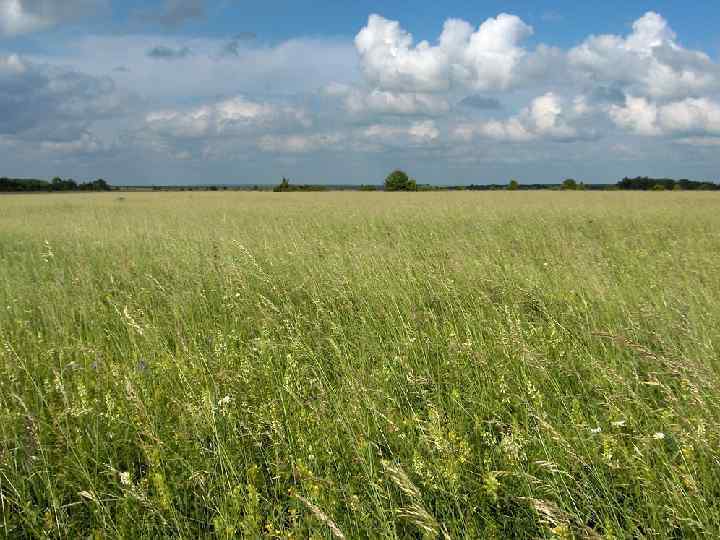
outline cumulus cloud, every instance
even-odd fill
[[[304,109],[291,106],[252,101],[241,95],[212,104],[201,106],[187,111],[179,110],[166,110],[149,113],[145,119],[145,126],[151,131],[162,135],[179,138],[192,138],[222,136],[245,133],[253,129],[277,129],[283,127],[310,127],[312,122]]]
[[[368,127],[360,132],[360,137],[371,143],[389,146],[400,146],[404,147],[413,146],[425,146],[433,144],[439,140],[440,132],[433,120],[426,120],[414,122],[407,126],[400,126],[384,124],[375,124]]]
[[[445,23],[437,45],[422,41],[415,45],[412,35],[403,29],[399,22],[386,19],[373,13],[369,18],[367,25],[356,35],[355,44],[361,59],[362,69],[368,81],[382,89],[409,92],[432,92],[449,91],[456,85],[482,90],[507,88],[511,84],[513,72],[520,59],[526,54],[520,43],[534,31],[517,16],[505,14],[486,20],[476,31],[468,22],[458,19],[449,19]]]
[[[117,90],[112,79],[105,77],[94,77],[63,68],[40,65],[30,62],[17,55],[0,56],[0,134],[24,140],[65,142],[79,139],[88,132],[93,122],[123,113],[129,97]]]
[[[258,140],[258,147],[265,152],[297,154],[326,150],[332,150],[337,148],[338,144],[345,140],[346,136],[340,133],[322,133],[320,134],[304,134],[282,135],[265,135]]]
[[[578,121],[590,113],[591,109],[583,97],[578,97],[570,104],[552,92],[533,99],[529,107],[523,109],[520,113],[505,120],[493,120],[474,123],[466,123],[458,125],[454,130],[454,134],[457,138],[468,141],[476,137],[512,142],[524,142],[542,138],[552,140],[567,142],[592,136],[591,131],[578,127]]]
[[[81,134],[78,139],[66,141],[42,141],[40,144],[41,150],[57,154],[88,155],[100,153],[108,150],[109,146],[97,138],[94,134],[89,132]]]
[[[344,132],[334,132],[281,135],[268,135],[261,137],[258,141],[258,147],[262,150],[268,152],[294,154],[321,151],[328,151],[351,150],[357,152],[377,152],[389,148],[396,149],[426,147],[436,144],[440,137],[440,132],[433,120],[423,120],[404,125],[392,124],[373,124],[363,128],[358,128]]]
[[[0,0],[0,35],[11,36],[33,32],[48,28],[62,21],[84,16],[93,12],[107,4],[106,0]]]
[[[647,136],[672,135],[698,136],[711,135],[720,135],[720,104],[707,98],[689,98],[660,105],[654,103],[643,97],[628,96],[623,106],[613,105],[607,110],[614,124],[624,129],[637,134]]]
[[[686,49],[677,43],[675,33],[663,17],[653,12],[648,12],[634,23],[632,32],[628,36],[608,35],[592,36],[568,52],[568,61],[571,69],[585,78],[588,84],[594,85],[600,82],[608,82],[627,89],[630,93],[658,98],[693,96],[711,89],[717,89],[720,78],[719,68],[706,53]]]
[[[337,96],[342,98],[346,110],[353,115],[375,114],[382,115],[414,115],[437,116],[444,115],[450,111],[450,102],[444,97],[430,94],[416,93],[392,92],[378,89],[367,90],[339,84],[330,84],[325,89],[325,94],[331,96]]]

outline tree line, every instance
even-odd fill
[[[507,190],[628,190],[655,191],[673,190],[706,191],[720,191],[720,184],[709,181],[697,181],[686,179],[677,180],[668,178],[637,177],[633,178],[626,177],[614,184],[588,184],[569,178],[558,184],[524,184],[512,179],[508,184],[493,184],[445,186],[436,186],[419,184],[404,171],[396,170],[389,174],[382,185],[340,186],[329,186],[308,184],[292,184],[285,178],[271,190],[278,192],[291,192],[324,191],[331,189],[353,189],[361,191],[404,191]],[[65,192],[88,191],[109,191],[113,189],[105,180],[100,179],[83,183],[78,183],[72,179],[64,179],[57,177],[50,181],[35,179],[19,179],[0,177],[0,192]],[[152,190],[194,189],[193,187],[170,186],[152,186]],[[227,190],[228,186],[196,186],[195,189],[216,191],[220,189]],[[270,189],[255,185],[254,190]]]
[[[513,178],[508,184],[497,184],[458,186],[446,186],[440,187],[424,185],[420,185],[403,171],[396,170],[386,177],[383,187],[385,191],[422,191],[445,190],[591,190],[632,190],[653,191],[676,190],[698,190],[715,191],[720,190],[720,184],[707,181],[694,181],[686,179],[677,180],[666,178],[652,178],[648,177],[624,178],[615,184],[589,184],[570,178],[566,179],[560,184],[522,184]]]
[[[101,179],[83,183],[78,183],[72,179],[64,179],[57,177],[50,181],[35,179],[19,179],[0,177],[0,192],[57,192],[80,191],[110,191],[111,187],[105,180]]]

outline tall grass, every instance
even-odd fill
[[[720,196],[707,193],[519,193],[399,194],[365,193],[288,194],[224,193],[26,196],[0,197],[0,534],[10,537],[105,538],[203,537],[346,538],[711,538],[720,534],[720,379]]]

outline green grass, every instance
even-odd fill
[[[279,538],[713,538],[720,534],[720,195],[708,193],[459,193],[419,194],[347,193],[302,194],[224,193],[48,195],[0,197],[0,535],[16,538],[274,537]]]

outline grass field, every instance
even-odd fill
[[[0,197],[0,536],[70,538],[243,537],[308,538],[714,538],[720,531],[720,197],[710,193],[456,193],[344,193],[302,194],[240,193],[115,194]]]

